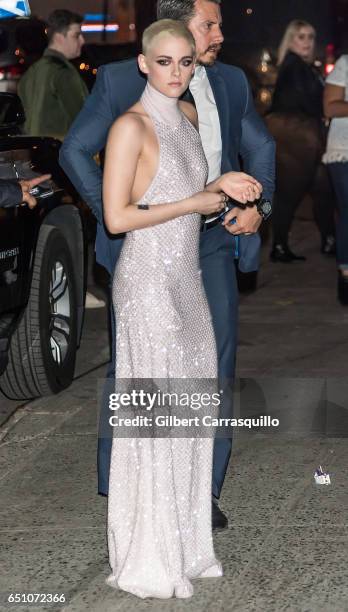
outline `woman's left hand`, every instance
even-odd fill
[[[241,203],[245,204],[248,202],[253,202],[261,197],[262,191],[263,189],[261,184],[254,178],[244,173],[231,171],[223,175],[216,181],[220,190],[224,192],[233,199]]]

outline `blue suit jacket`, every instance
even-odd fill
[[[104,148],[109,129],[114,121],[140,98],[146,84],[146,78],[139,72],[136,59],[106,65],[99,68],[95,85],[83,108],[72,125],[60,151],[60,163],[79,193],[90,207],[98,221],[96,244],[96,260],[112,274],[122,243],[120,238],[109,235],[103,223],[102,200],[102,172],[92,157]],[[222,143],[222,154],[221,173],[240,170],[240,157],[242,160],[243,170],[257,179],[263,186],[265,197],[272,199],[274,187],[275,163],[275,147],[273,139],[255,109],[249,85],[244,73],[238,68],[217,62],[214,66],[207,68],[207,73],[215,98],[220,120]],[[240,252],[246,263],[246,269],[257,269],[259,240],[258,236],[240,236]],[[209,236],[210,232],[206,232],[204,236]]]

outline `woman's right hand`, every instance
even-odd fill
[[[206,191],[201,191],[196,194],[190,198],[190,202],[192,205],[192,212],[198,213],[202,215],[209,215],[214,213],[218,213],[224,210],[227,199],[227,196],[222,192],[217,193]]]

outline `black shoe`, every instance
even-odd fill
[[[219,530],[227,528],[228,524],[228,520],[224,513],[223,513],[219,507],[216,502],[212,501],[212,529],[215,530]]]
[[[301,255],[297,255],[294,253],[293,253],[288,247],[287,252],[293,261],[306,261],[307,259],[305,256]]]
[[[274,262],[291,263],[292,259],[285,248],[280,244],[275,244],[270,254],[270,260]]]
[[[336,254],[336,241],[334,236],[332,235],[328,235],[322,241],[321,249],[321,253],[328,256],[335,256]]]
[[[275,262],[290,263],[294,261],[305,261],[307,257],[296,255],[290,250],[288,246],[280,244],[275,244],[270,254],[271,261]]]
[[[344,276],[339,272],[338,275],[338,299],[342,305],[348,305],[348,277]]]

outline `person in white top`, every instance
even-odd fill
[[[334,69],[327,78],[324,96],[324,112],[327,118],[331,119],[326,151],[323,160],[328,166],[336,194],[338,211],[336,240],[337,240],[338,286],[338,299],[344,305],[348,305],[348,54],[340,57],[336,63]]]

